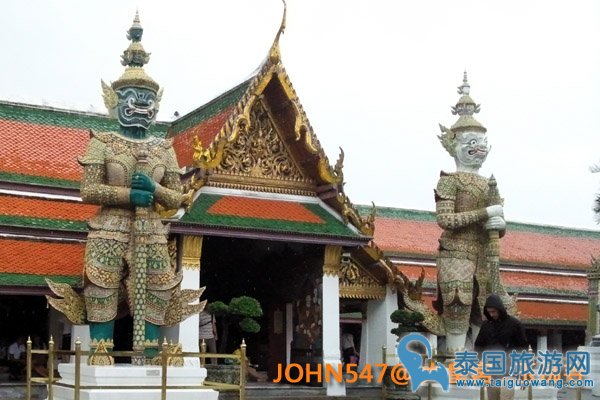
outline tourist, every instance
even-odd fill
[[[216,343],[217,335],[217,331],[216,324],[214,316],[205,310],[199,314],[199,335],[200,345],[204,341],[207,347],[208,353],[217,353]],[[217,358],[211,358],[211,364],[217,365]]]
[[[516,317],[509,316],[499,296],[492,293],[487,299],[484,308],[484,314],[487,320],[483,322],[475,343],[475,350],[481,354],[484,351],[496,351],[501,350],[508,353],[513,350],[521,351],[527,348],[527,339],[520,321]],[[505,387],[488,387],[488,400],[510,400],[514,398],[514,391]]]
[[[25,338],[24,336],[19,336],[8,348],[8,356],[9,376],[9,380],[22,380],[24,371],[26,365],[25,358],[26,355]]]

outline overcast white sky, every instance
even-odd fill
[[[450,113],[465,67],[468,71],[472,97],[483,106],[476,118],[486,126],[493,149],[481,172],[495,174],[504,200],[507,220],[598,229],[591,210],[594,194],[600,190],[600,174],[591,174],[588,168],[600,159],[600,1],[412,1],[288,0],[287,30],[281,40],[282,58],[296,91],[331,162],[335,162],[340,145],[346,152],[345,170],[346,189],[353,202],[429,210],[434,210],[433,191],[441,169],[453,171],[454,162],[437,141],[438,122],[450,126],[457,118]],[[248,77],[264,58],[281,21],[282,5],[279,0],[146,1],[18,0],[3,2],[0,17],[0,98],[104,111],[99,80],[114,80],[121,74],[120,55],[128,43],[124,35],[138,6],[144,31],[144,47],[153,54],[146,69],[165,89],[159,119],[169,120],[175,110],[183,115]]]

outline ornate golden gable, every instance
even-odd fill
[[[386,285],[381,283],[376,279],[366,270],[352,259],[349,258],[342,261],[339,272],[340,284],[340,298],[367,299],[384,299],[386,294]]]

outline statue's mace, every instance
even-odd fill
[[[135,216],[133,230],[133,271],[134,275],[133,284],[134,297],[133,324],[133,351],[144,353],[145,348],[145,327],[146,305],[146,293],[147,259],[148,255],[147,240],[150,234],[148,224],[148,207],[138,207],[135,210]],[[148,161],[148,150],[145,146],[139,148],[136,153],[136,172],[141,173],[148,173],[147,169]],[[137,365],[145,365],[145,355],[132,357],[132,364]]]
[[[490,230],[488,232],[489,238],[487,252],[489,271],[489,276],[490,282],[489,286],[491,293],[496,294],[501,297],[504,305],[509,314],[516,314],[516,305],[514,299],[508,295],[504,286],[501,281],[499,267],[500,261],[499,230]],[[502,205],[502,199],[497,188],[497,182],[493,174],[488,181],[488,199],[489,205]]]

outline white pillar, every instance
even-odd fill
[[[325,371],[327,363],[336,369],[341,365],[340,340],[339,276],[338,276],[341,254],[341,246],[328,246],[325,249],[325,253],[323,269],[322,300],[322,319],[323,361],[323,371]],[[325,382],[327,396],[346,396],[345,383],[337,383],[335,379],[330,379],[330,382]]]
[[[182,239],[181,251],[182,255],[181,261],[183,276],[181,284],[181,289],[200,289],[200,275],[202,240],[202,236],[194,236],[184,235]],[[181,343],[183,352],[199,352],[199,318],[198,314],[194,314],[179,324],[178,331],[179,343]],[[185,357],[185,366],[199,367],[199,359],[194,357]]]
[[[398,309],[397,292],[388,286],[386,289],[386,297],[382,300],[369,300],[367,304],[367,340],[363,342],[366,349],[366,361],[372,365],[382,362],[382,346],[386,345],[387,364],[394,365],[398,362],[396,351],[397,337],[389,331],[396,326],[391,321],[390,316],[392,312]]]
[[[541,351],[544,352],[548,350],[548,339],[547,332],[545,331],[540,331],[537,338],[537,351]]]
[[[358,368],[361,372],[367,363],[367,347],[366,343],[368,342],[368,319],[363,319],[361,323],[361,331],[360,342],[361,342],[359,358],[359,364]]]

